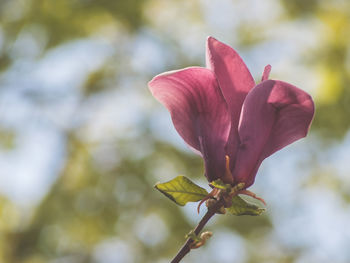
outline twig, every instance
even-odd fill
[[[210,219],[224,204],[224,201],[221,197],[218,201],[208,208],[208,210],[196,227],[194,231],[195,234],[198,235]],[[177,254],[172,260],[171,263],[176,263],[180,262],[183,257],[190,252],[191,249],[190,246],[193,241],[193,239],[189,238],[182,247]]]

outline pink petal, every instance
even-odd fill
[[[223,176],[225,167],[225,155],[224,148],[229,134],[230,126],[230,118],[227,109],[227,105],[218,84],[215,76],[213,72],[207,69],[198,67],[193,67],[181,70],[169,72],[157,76],[149,83],[149,87],[154,97],[164,105],[170,112],[175,128],[188,145],[201,153],[205,162],[206,174],[209,182]]]
[[[254,80],[243,60],[235,50],[212,37],[209,37],[207,41],[207,54],[206,52],[207,68],[208,68],[214,71],[228,106],[231,116],[231,120],[232,126],[229,139],[229,145],[227,145],[227,151],[231,158],[231,160],[234,160],[235,154],[239,144],[238,137],[238,124],[242,105],[247,94],[255,85]],[[233,163],[231,161],[231,169]]]
[[[265,66],[262,78],[261,82],[262,81],[268,80],[270,72],[271,72],[271,65],[266,65],[268,66]]]
[[[314,105],[311,97],[305,92],[290,84],[281,81],[267,80],[256,86],[248,95],[244,103],[240,119],[239,132],[241,143],[237,154],[236,165],[234,173],[235,182],[245,182],[247,188],[254,182],[256,173],[262,161],[267,157],[289,144],[297,140],[306,136],[314,115]]]

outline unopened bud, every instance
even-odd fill
[[[193,239],[194,241],[190,244],[190,248],[193,249],[199,248],[199,247],[203,246],[206,242],[213,234],[212,232],[206,231],[207,232],[203,232],[197,240]]]
[[[207,200],[206,201],[205,203],[208,208],[210,208],[214,205],[216,205],[214,204],[218,201],[212,198],[211,198]]]
[[[203,240],[208,240],[213,234],[213,233],[209,231],[206,231],[204,232],[200,235],[200,238]]]
[[[215,213],[220,214],[225,214],[226,212],[226,210],[224,206],[223,206]]]

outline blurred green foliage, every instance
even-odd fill
[[[304,0],[296,0],[290,1],[286,0],[282,0],[281,2],[285,8],[287,14],[294,18],[298,18],[302,16],[309,15],[314,15],[314,14],[318,7],[319,2],[322,2],[318,0],[302,1]]]
[[[70,39],[88,36],[98,28],[109,22],[121,23],[128,29],[133,31],[138,29],[143,23],[142,11],[146,0],[115,1],[105,0],[96,1],[82,0],[63,0],[57,1],[35,0],[24,1],[18,0],[5,0],[1,2],[1,12],[0,22],[3,26],[7,39],[11,40],[15,39],[19,32],[28,26],[35,25],[39,26],[47,36],[47,48],[54,46]]]
[[[105,242],[126,242],[133,259],[125,262],[165,262],[174,255],[193,225],[184,212],[152,189],[160,174],[164,176],[164,182],[174,171],[188,176],[195,180],[204,182],[201,159],[172,146],[151,133],[151,118],[146,112],[138,124],[137,136],[126,134],[107,143],[110,149],[101,158],[111,155],[118,157],[107,168],[97,162],[100,147],[105,147],[106,142],[84,140],[84,125],[77,125],[63,130],[67,151],[63,168],[44,199],[28,213],[4,196],[0,198],[0,262],[13,263],[69,262],[110,262],[96,260],[96,249]],[[176,67],[184,66],[196,59],[183,55],[178,44],[164,39],[173,32],[163,32],[143,15],[154,8],[156,4],[171,8],[177,3],[168,1],[161,4],[156,1],[134,0],[54,0],[1,0],[0,5],[0,69],[3,75],[19,58],[13,54],[13,47],[20,34],[27,31],[43,39],[44,43],[39,56],[43,56],[56,47],[73,40],[92,37],[109,25],[113,30],[122,32],[123,40],[127,42],[148,30],[157,35],[158,41],[164,41],[182,63]],[[280,0],[286,19],[292,21],[313,18],[320,20],[326,30],[324,38],[302,62],[319,73],[320,87],[317,93],[317,114],[313,126],[313,133],[332,140],[341,140],[350,128],[350,66],[349,62],[350,28],[350,5],[348,1],[331,2],[324,1]],[[121,78],[139,78],[127,88],[134,89],[142,95],[146,93],[146,82],[153,76],[153,72],[136,73],[127,62],[130,54],[122,52],[117,57],[113,57],[91,72],[82,84],[79,106],[83,107],[91,98],[100,96],[108,90],[118,90],[130,80]],[[273,224],[268,214],[260,217],[241,217],[219,216],[213,232],[223,226],[234,231],[249,241],[247,262],[294,262],[301,252],[296,250],[274,255],[260,251],[263,241],[262,236],[268,236]],[[257,31],[265,30],[258,26],[242,25],[235,34],[239,36],[238,43],[249,47],[267,39]],[[9,151],[16,148],[16,131],[0,126],[0,150]],[[159,220],[159,233],[148,227],[148,220]],[[115,50],[119,49],[120,39],[116,39]],[[194,13],[197,22],[199,13]],[[154,12],[153,16],[162,15]]]

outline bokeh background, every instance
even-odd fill
[[[0,263],[124,263],[145,262],[166,263],[173,257],[184,241],[184,235],[193,228],[205,211],[197,216],[194,205],[178,207],[152,188],[157,181],[165,182],[182,173],[206,188],[201,159],[190,151],[174,130],[168,113],[150,94],[146,84],[153,76],[164,71],[195,65],[205,66],[205,38],[211,35],[232,46],[241,54],[255,78],[259,81],[265,64],[272,64],[271,77],[292,83],[312,94],[318,111],[308,138],[287,147],[264,161],[252,190],[268,202],[267,212],[261,217],[216,216],[205,228],[215,233],[207,245],[190,253],[182,262],[252,263],[257,262],[350,263],[350,0],[344,0],[106,0],[0,0]]]

